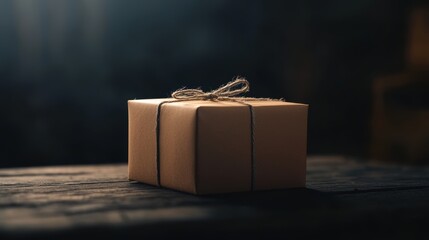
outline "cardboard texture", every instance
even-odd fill
[[[196,194],[206,194],[251,191],[252,170],[251,146],[251,116],[249,106],[239,103],[228,101],[193,101],[169,102],[161,106],[160,117],[159,136],[160,186]],[[276,101],[246,101],[253,107],[253,138],[254,143],[253,190],[261,190],[304,187],[306,170],[307,118],[308,105],[295,103]],[[157,177],[157,137],[156,130],[158,105],[165,101],[170,101],[174,99],[128,100],[129,118],[129,179],[138,181],[158,186]]]

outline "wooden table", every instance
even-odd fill
[[[163,238],[198,237],[202,239],[237,238],[248,237],[265,239],[275,237],[306,237],[314,239],[324,237],[353,239],[387,237],[398,239],[420,238],[429,231],[429,167],[409,167],[364,163],[340,157],[310,157],[308,161],[307,188],[272,191],[205,196],[195,196],[184,193],[158,188],[127,180],[127,168],[126,164],[21,168],[0,170],[0,239],[38,238],[67,239],[91,238],[101,239],[122,238],[134,236],[139,239],[147,237],[158,237]]]

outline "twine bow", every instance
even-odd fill
[[[217,101],[234,100],[234,97],[249,92],[250,86],[249,88],[249,83],[246,79],[242,78],[238,78],[222,86],[215,90],[209,92],[205,92],[200,89],[180,89],[173,92],[171,96],[176,99],[181,100],[206,100]]]

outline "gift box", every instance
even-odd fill
[[[145,183],[195,194],[206,194],[263,190],[304,187],[306,178],[307,118],[308,105],[267,99],[234,98],[236,93],[230,95],[213,92],[205,93],[195,88],[196,94],[185,93],[182,97],[158,99],[128,100],[129,120],[129,156],[128,161],[129,179]]]

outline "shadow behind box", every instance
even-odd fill
[[[394,75],[376,78],[373,84],[373,100],[372,135],[371,152],[374,159],[386,161],[420,164],[420,163],[429,164],[429,6],[414,9],[411,15],[410,22],[409,41],[407,52],[407,70],[402,73]]]

